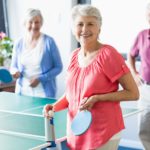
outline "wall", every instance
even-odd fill
[[[146,5],[150,0],[123,0],[125,1],[119,0],[98,0],[100,1],[95,0],[91,0],[92,4],[99,8],[101,12],[103,20],[102,28],[100,37],[100,41],[111,44],[118,49],[119,52],[126,53],[128,52],[132,44],[135,37],[140,30],[148,27],[148,23],[147,23],[145,15],[145,11]]]
[[[44,23],[42,28],[42,32],[52,36],[55,40],[60,50],[61,55],[63,62],[64,67],[63,71],[57,78],[58,91],[57,96],[58,98],[63,93],[65,88],[65,84],[64,82],[65,80],[66,68],[69,60],[68,60],[70,53],[71,50],[75,48],[76,44],[76,42],[74,38],[73,39],[71,35],[70,20],[70,10],[72,6],[72,5],[76,4],[76,0],[71,0],[73,1],[67,0],[20,0],[7,0],[8,17],[10,33],[10,36],[15,40],[22,35],[24,31],[23,24],[24,15],[25,11],[29,8],[36,8],[40,9],[43,15],[44,19]]]

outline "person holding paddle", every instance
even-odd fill
[[[81,47],[73,51],[72,54],[69,66],[67,71],[66,88],[65,94],[53,105],[47,104],[44,108],[44,113],[45,117],[51,117],[48,110],[59,111],[63,109],[68,108],[67,120],[67,144],[70,150],[117,150],[120,138],[120,132],[124,129],[124,125],[122,113],[120,105],[120,101],[126,101],[137,100],[139,97],[139,92],[135,82],[122,56],[118,52],[115,48],[108,44],[104,44],[99,41],[99,35],[101,31],[102,19],[101,15],[98,9],[90,5],[76,5],[72,10],[72,31],[78,42],[80,43]],[[119,83],[123,87],[119,91]]]

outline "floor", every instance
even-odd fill
[[[119,147],[119,149],[117,150],[140,150],[142,149],[137,149],[124,147]]]
[[[118,150],[143,150],[141,149],[137,149],[124,147],[120,146]],[[66,146],[66,141],[65,141],[63,142],[62,143],[62,149],[65,150],[69,150]]]

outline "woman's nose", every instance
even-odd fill
[[[82,30],[83,31],[87,31],[88,29],[87,25],[83,25]]]
[[[33,28],[37,25],[35,23],[32,23],[32,28]]]

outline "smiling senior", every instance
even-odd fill
[[[44,113],[45,117],[49,117],[48,111],[52,109],[54,111],[59,111],[65,108],[68,108],[67,123],[67,144],[71,150],[117,150],[120,138],[120,132],[124,129],[124,125],[123,118],[120,106],[120,101],[126,101],[137,100],[139,96],[138,89],[134,80],[122,56],[118,53],[116,49],[108,44],[104,44],[99,41],[99,36],[101,29],[102,20],[101,15],[98,9],[90,5],[78,5],[72,8],[72,31],[78,42],[80,43],[81,47],[76,49],[72,53],[71,58],[67,73],[66,80],[66,90],[63,96],[53,105],[47,104],[44,109]],[[89,110],[92,115],[92,122],[90,126],[86,132],[78,136],[74,135],[70,128],[71,123],[78,111],[79,110]],[[119,83],[123,87],[119,92]]]

